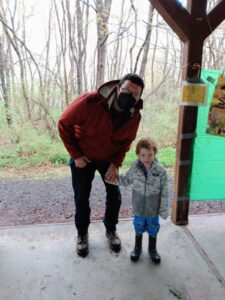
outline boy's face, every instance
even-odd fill
[[[153,149],[149,150],[145,148],[141,148],[139,152],[138,156],[140,160],[147,168],[151,166],[152,163],[155,158],[155,154]]]

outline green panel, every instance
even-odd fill
[[[189,196],[191,200],[225,200],[225,137],[214,136],[206,133],[208,114],[210,104],[214,91],[218,75],[222,73],[222,71],[202,71],[202,79],[209,84],[209,89],[207,105],[203,107],[198,107],[197,127],[196,131],[197,135],[194,142],[193,149],[193,158],[192,171],[189,184],[190,184]],[[211,81],[215,83],[211,83],[209,77],[211,77]]]

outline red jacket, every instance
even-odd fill
[[[142,100],[139,100],[136,106],[133,114],[129,120],[117,130],[113,132],[113,127],[112,118],[109,109],[109,104],[112,94],[116,92],[115,88],[118,84],[118,80],[106,83],[98,89],[98,91],[89,92],[81,95],[71,103],[63,113],[58,123],[59,133],[64,144],[71,157],[75,160],[84,154],[90,161],[97,162],[108,162],[113,163],[118,167],[121,165],[126,153],[129,149],[132,142],[135,139],[141,117],[140,110],[142,107]]]

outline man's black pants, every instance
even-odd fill
[[[79,235],[83,235],[87,233],[90,222],[90,215],[91,211],[89,203],[89,199],[92,185],[96,169],[99,172],[105,185],[106,189],[106,207],[104,219],[103,221],[107,231],[112,231],[116,230],[116,225],[118,221],[119,210],[121,205],[121,195],[120,190],[118,186],[109,184],[105,182],[104,178],[110,164],[108,163],[88,163],[86,167],[82,168],[77,168],[73,159],[71,159],[70,163],[72,178],[72,184],[74,192],[74,197],[76,210],[75,215],[75,224]]]

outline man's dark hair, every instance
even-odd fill
[[[129,73],[125,75],[120,79],[119,86],[122,86],[125,81],[128,80],[137,85],[141,87],[142,89],[141,94],[145,86],[144,83],[143,79],[138,75],[134,73]]]

